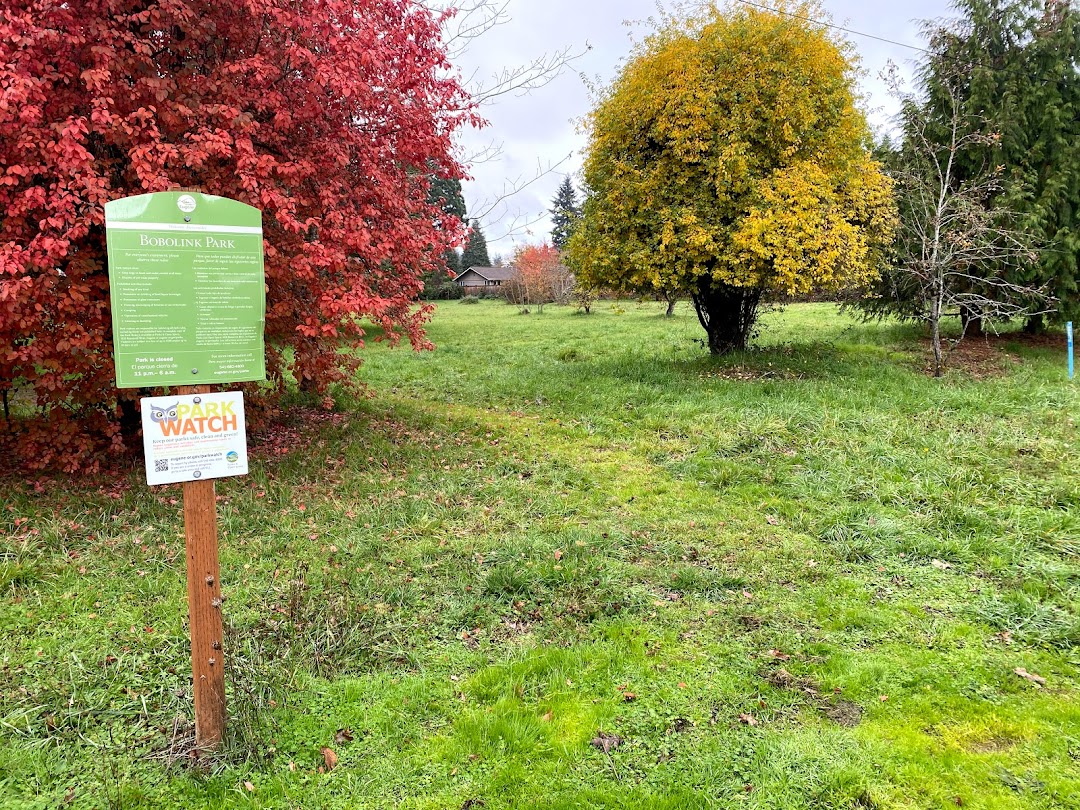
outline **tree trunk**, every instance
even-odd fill
[[[697,289],[691,296],[700,323],[708,335],[707,344],[711,354],[720,355],[746,348],[750,339],[762,293],[762,289],[736,287],[711,281],[707,276],[699,280]]]
[[[962,332],[963,336],[980,337],[984,335],[983,324],[983,319],[981,313],[976,310],[967,307],[961,306],[960,313]]]
[[[672,317],[674,313],[675,306],[677,302],[677,299],[673,297],[667,297],[667,306],[665,314],[666,317]]]
[[[1043,316],[1041,313],[1028,317],[1024,327],[1024,332],[1031,335],[1042,334],[1046,328]]]
[[[133,448],[137,446],[137,439],[141,424],[141,416],[137,408],[137,403],[135,399],[120,399],[118,402],[120,413],[119,425],[122,438],[126,447]],[[144,393],[141,388],[137,393],[140,397]]]
[[[930,320],[932,345],[934,360],[934,377],[941,377],[943,373],[943,355],[941,343],[940,321],[941,317],[943,290],[940,285],[936,285],[935,295],[932,302]]]

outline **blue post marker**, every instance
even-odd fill
[[[1071,321],[1066,324],[1068,352],[1068,371],[1069,379],[1072,380],[1074,376],[1074,363],[1073,340],[1073,325]]]

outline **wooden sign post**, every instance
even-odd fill
[[[196,744],[199,750],[213,750],[223,741],[226,723],[226,712],[222,604],[218,542],[215,479],[203,479],[183,482],[183,505],[186,553],[187,584],[191,645]],[[211,392],[211,386],[180,386],[178,394],[200,394]]]
[[[265,283],[261,211],[242,203],[186,189],[127,197],[104,205],[117,388],[169,388],[171,397],[143,398],[142,423],[148,485],[182,482],[196,743],[197,750],[209,751],[221,745],[227,728],[222,603],[218,547],[215,478],[248,472],[242,396],[237,392],[220,392],[220,384],[265,380]]]

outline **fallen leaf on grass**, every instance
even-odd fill
[[[332,770],[338,764],[338,758],[335,752],[327,746],[320,749],[323,756],[327,771]]]
[[[623,693],[623,700],[626,702],[632,702],[637,699],[637,695],[634,693],[628,691]]]
[[[248,781],[245,781],[244,784],[245,789],[249,792],[252,792],[256,789],[252,782]]]
[[[770,649],[767,654],[770,657],[776,660],[782,661],[786,661],[790,660],[791,656],[780,651],[776,649]]]
[[[751,726],[758,726],[760,722],[749,713],[740,713],[739,716],[739,721],[744,724]]]
[[[949,570],[954,566],[950,563],[946,562],[939,559],[931,559],[931,565],[936,568],[940,570]]]
[[[780,521],[777,517],[769,514],[766,518],[768,524],[773,525],[778,525]]]
[[[550,710],[543,715],[542,716],[542,721],[546,722],[550,722],[553,718],[553,711]]]
[[[341,745],[347,742],[352,742],[354,738],[353,732],[348,728],[341,728],[336,731],[335,736],[335,742],[340,745]]]
[[[1028,672],[1027,670],[1021,667],[1019,667],[1014,670],[1015,674],[1040,687],[1046,684],[1046,679],[1038,674]]]
[[[622,738],[617,735],[612,735],[598,730],[597,736],[591,741],[591,745],[607,754],[612,750],[620,746],[623,742]]]
[[[556,561],[558,561],[562,559],[563,553],[560,549],[556,549],[554,553],[554,557]]]

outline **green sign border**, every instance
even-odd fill
[[[238,201],[198,192],[172,191],[130,196],[105,203],[106,246],[108,254],[116,384],[119,389],[200,384],[221,384],[265,380],[265,278],[261,210]],[[221,267],[210,269],[217,272],[212,292],[200,286],[193,264],[199,251],[208,256],[241,242],[253,249],[236,251],[252,261],[236,263],[236,293],[241,305],[232,307],[228,321],[239,322],[243,330],[234,334],[250,335],[254,325],[258,336],[218,347],[196,346],[194,325],[201,323],[200,315],[211,310],[202,302],[215,300],[219,306],[229,298],[229,285],[221,282]],[[115,271],[113,258],[130,251],[134,244],[147,258],[142,264],[128,256],[114,264],[125,269]],[[138,312],[138,299],[149,300],[159,286],[162,291],[160,300]],[[256,237],[258,248],[258,280],[252,270]],[[153,253],[169,252],[167,261],[153,259]],[[134,327],[133,320],[142,315],[142,327]],[[118,302],[126,296],[132,302],[125,307]],[[148,246],[143,250],[133,238]],[[183,334],[187,339],[170,337]],[[170,317],[170,308],[178,313]]]

